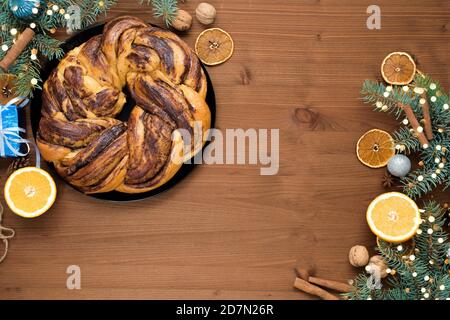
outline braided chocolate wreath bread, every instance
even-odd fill
[[[179,159],[190,159],[205,143],[207,130],[210,126],[210,110],[205,101],[207,87],[206,78],[198,59],[188,46],[172,32],[153,27],[134,17],[120,17],[106,24],[102,35],[96,36],[68,53],[44,84],[42,113],[37,136],[37,143],[44,159],[53,163],[59,175],[78,189],[86,193],[101,193],[115,190],[126,193],[138,193],[150,191],[169,181],[181,167],[182,163]],[[201,124],[203,134],[195,145],[192,137],[191,148],[185,148],[180,129],[186,129],[193,138],[195,124]],[[116,119],[126,102],[125,87],[136,103],[126,123]]]

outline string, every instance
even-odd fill
[[[9,246],[8,240],[13,238],[15,236],[15,232],[13,229],[2,226],[2,221],[4,209],[3,210],[3,206],[0,202],[0,238],[2,241],[5,247],[3,255],[0,258],[0,264],[6,257],[8,252]]]

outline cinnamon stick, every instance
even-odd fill
[[[0,67],[5,73],[9,68],[23,51],[27,46],[29,42],[34,38],[35,32],[30,28],[26,28],[19,36],[15,43],[9,50],[5,56],[0,63]]]
[[[421,127],[410,105],[406,105],[399,103],[400,108],[402,108],[406,115],[409,121],[417,135],[420,143],[422,147],[427,147],[429,146],[429,142],[426,137],[423,131],[423,130],[419,132],[418,128]]]
[[[294,287],[301,291],[315,296],[320,298],[324,300],[340,300],[339,298],[333,295],[319,287],[299,278],[295,279]]]
[[[309,281],[310,273],[311,273],[309,269],[305,268],[295,267],[294,270],[296,274],[296,276],[302,279],[302,280]]]
[[[323,287],[339,292],[344,293],[350,292],[354,290],[354,287],[346,283],[343,283],[331,280],[314,277],[310,276],[308,280],[310,283]]]
[[[424,125],[426,137],[430,140],[434,139],[433,138],[432,125],[430,114],[430,107],[425,93],[421,95],[422,99],[424,99],[425,103],[421,104],[423,114],[425,123]]]

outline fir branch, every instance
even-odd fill
[[[420,96],[414,93],[413,90],[404,91],[400,86],[390,86],[390,92],[384,84],[368,80],[366,80],[363,85],[361,92],[364,102],[368,104],[373,104],[374,107],[380,111],[394,114],[397,119],[404,114],[403,109],[399,107],[399,103],[406,105],[410,105],[413,110],[417,113]]]
[[[403,185],[403,191],[410,197],[414,199],[419,198],[432,191],[437,187],[447,182],[448,176],[448,169],[442,170],[440,174],[436,174],[437,167],[431,168],[419,169],[409,173],[406,177],[400,178]],[[435,174],[436,176],[432,175]]]
[[[435,159],[438,158],[442,159],[449,155],[448,154],[447,150],[450,146],[450,136],[437,132],[436,133],[434,138],[431,142],[429,148],[420,150],[420,154],[421,158],[425,161],[426,166],[430,166],[435,164]]]
[[[444,105],[450,103],[450,99],[440,84],[427,75],[423,74],[418,74],[415,78],[414,82],[416,86],[423,88],[427,91],[428,97],[428,101],[431,107],[430,113],[433,123],[434,127],[448,127],[450,122],[450,112],[444,108]],[[437,101],[431,101],[429,97],[435,97]]]
[[[420,228],[422,231],[422,236],[417,238],[416,247],[419,249],[417,255],[421,260],[432,262],[427,264],[428,271],[431,273],[437,268],[441,268],[444,264],[443,258],[447,254],[446,246],[441,244],[447,242],[448,238],[446,233],[443,228],[445,224],[445,210],[444,210],[434,202],[429,202],[425,204],[422,216],[423,220]],[[429,230],[433,230],[430,235]]]
[[[443,93],[446,93],[440,84],[440,83],[434,80],[429,76],[425,74],[417,74],[414,79],[414,86],[426,89],[430,89],[430,85],[433,84],[436,86],[435,89],[431,89],[434,91],[439,91]]]
[[[176,0],[140,0],[141,5],[142,4],[147,1],[147,4],[152,4],[153,8],[153,13],[155,17],[159,18],[163,18],[164,21],[167,27],[170,27],[177,14],[178,10],[178,1]]]
[[[423,168],[417,169],[401,179],[404,186],[404,192],[412,198],[418,198],[430,192],[440,185],[444,185],[444,187],[448,187],[449,183],[450,169],[450,163],[447,158],[448,158],[450,147],[450,137],[444,134],[436,133],[435,137],[431,142],[429,148],[420,150],[420,154],[423,164]]]
[[[37,34],[34,38],[31,44],[32,48],[37,48],[40,53],[45,56],[50,60],[56,59],[60,59],[64,56],[64,52],[61,47],[62,42],[54,38],[41,34]]]
[[[423,211],[421,210],[422,223],[420,227],[421,232],[418,232],[408,248],[408,244],[403,244],[400,251],[395,244],[379,241],[378,250],[390,268],[396,270],[395,276],[389,275],[381,289],[371,289],[368,285],[368,277],[365,273],[358,275],[352,284],[356,290],[343,294],[351,299],[358,300],[374,299],[387,300],[401,300],[438,299],[442,300],[450,298],[450,286],[449,265],[444,262],[449,252],[448,234],[444,229],[447,215],[445,210],[435,202],[425,202]],[[412,255],[416,259],[410,259]]]
[[[365,274],[359,274],[353,282],[354,290],[350,292],[342,294],[342,296],[346,297],[351,300],[367,300],[369,297],[372,298],[372,296],[379,296],[380,289],[373,289],[369,286],[368,285],[369,277]]]
[[[33,97],[33,90],[36,88],[41,89],[40,83],[42,82],[40,76],[40,65],[38,60],[30,60],[28,54],[26,57],[23,53],[17,60],[15,64],[11,68],[10,66],[9,72],[17,76],[16,85],[16,91],[18,95],[26,97]],[[31,82],[33,78],[38,80],[38,85],[33,86]]]
[[[399,254],[395,244],[391,244],[384,241],[380,240],[377,250],[381,255],[386,262],[392,269],[396,270],[397,277],[401,276],[401,280],[402,286],[409,288],[411,296],[417,294],[421,287],[423,283],[423,279],[418,278],[413,276],[413,272],[417,272],[424,269],[426,266],[418,260],[414,266],[408,258],[409,257],[404,256],[404,253]],[[399,278],[389,278],[391,287],[393,287],[396,281],[400,283]]]
[[[103,0],[104,5],[101,7],[98,6],[98,2],[94,2],[88,1],[76,4],[80,7],[81,17],[81,29],[85,28],[96,22],[98,15],[106,13],[106,11],[110,9],[113,5],[117,3],[117,0]]]
[[[413,132],[409,129],[405,127],[402,127],[397,131],[393,133],[393,135],[394,141],[396,145],[404,146],[405,148],[405,152],[406,154],[410,154],[419,151],[421,148],[420,144],[417,138]]]
[[[450,176],[449,158],[450,142],[450,99],[440,84],[427,75],[418,74],[413,83],[407,86],[386,86],[382,83],[366,80],[363,85],[361,92],[364,102],[373,104],[377,110],[393,114],[397,119],[403,116],[403,111],[399,104],[410,105],[419,122],[423,121],[422,99],[426,98],[430,107],[431,127],[434,138],[430,139],[428,148],[422,148],[414,130],[404,127],[393,133],[397,150],[410,154],[419,154],[425,166],[412,172],[401,180],[404,186],[404,192],[414,199],[431,192],[441,184],[445,189],[450,187],[449,175]]]

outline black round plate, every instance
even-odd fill
[[[106,193],[92,194],[90,196],[100,199],[112,201],[133,201],[148,198],[156,195],[171,188],[178,183],[192,171],[196,164],[183,164],[174,177],[166,183],[158,188],[148,192],[143,193],[131,194],[123,193],[115,191]],[[87,41],[92,37],[103,33],[104,22],[90,27],[72,36],[63,43],[62,48],[66,53]],[[31,104],[31,124],[34,138],[36,135],[41,117],[42,95],[42,91],[36,89]],[[211,80],[207,71],[202,63],[202,67],[207,77],[207,95],[206,100],[211,112],[211,128],[214,127],[216,112],[216,104],[214,91]],[[60,61],[55,60],[44,62],[41,71],[41,78],[45,83],[53,69],[57,67]],[[123,120],[127,120],[132,108],[136,105],[130,95],[127,95],[127,101],[122,111],[117,118]],[[53,165],[49,163],[49,167],[57,174]],[[75,188],[75,190],[80,191]]]

